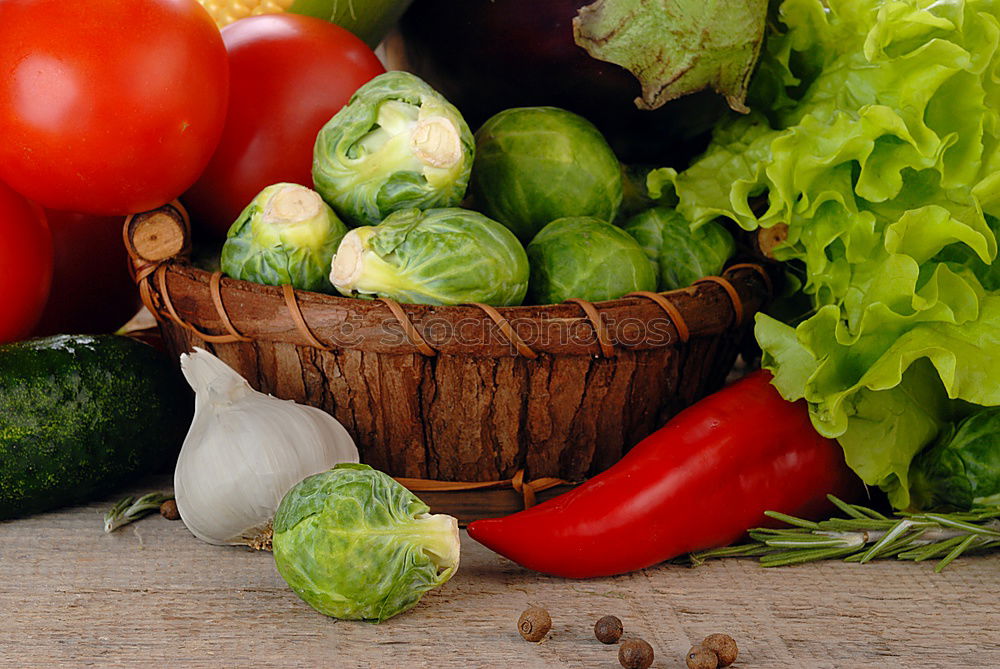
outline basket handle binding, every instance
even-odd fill
[[[529,508],[536,503],[536,494],[557,486],[573,484],[563,479],[552,477],[542,477],[529,481],[525,481],[525,469],[517,470],[512,478],[498,481],[476,482],[462,482],[442,481],[414,478],[398,477],[394,479],[412,492],[439,492],[481,490],[511,488],[522,495],[524,508]]]
[[[229,343],[253,340],[238,332],[233,325],[225,309],[220,290],[221,273],[210,282],[210,292],[213,303],[228,334],[216,335],[203,332],[181,318],[173,305],[166,283],[166,270],[169,263],[175,258],[189,255],[191,250],[190,220],[186,210],[177,200],[156,210],[127,216],[123,228],[123,242],[131,260],[131,273],[137,285],[142,303],[157,318],[165,317],[207,342],[214,343]],[[153,285],[154,279],[159,289],[154,292]]]

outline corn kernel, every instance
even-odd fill
[[[285,12],[295,0],[199,0],[215,21],[220,28],[242,18],[255,15]]]

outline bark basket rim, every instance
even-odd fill
[[[576,299],[553,305],[494,307],[481,304],[446,306],[403,304],[387,299],[357,299],[252,283],[195,267],[186,259],[190,249],[190,232],[186,212],[176,204],[127,218],[123,233],[143,302],[159,321],[168,320],[210,343],[261,341],[284,342],[326,350],[337,348],[392,354],[418,353],[427,357],[439,354],[497,357],[516,356],[535,358],[539,354],[613,357],[618,349],[643,350],[686,343],[692,337],[711,336],[742,327],[770,298],[773,285],[764,266],[750,263],[731,264],[720,276],[705,277],[689,287],[662,293],[644,292],[609,301],[591,302]],[[245,307],[252,303],[271,305],[250,314]],[[198,309],[210,303],[212,310]]]

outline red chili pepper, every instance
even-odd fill
[[[487,547],[532,570],[569,578],[585,578],[612,575],[648,567],[686,553],[727,545],[739,539],[749,529],[771,523],[763,511],[774,510],[798,516],[817,516],[828,508],[827,493],[850,500],[861,487],[857,477],[848,469],[838,442],[821,437],[811,425],[805,402],[786,402],[772,385],[768,372],[755,372],[688,408],[628,452],[616,465],[572,490],[535,507],[503,518],[478,520],[468,526],[469,535]]]

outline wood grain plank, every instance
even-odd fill
[[[463,537],[463,566],[451,582],[426,596],[416,609],[380,625],[335,621],[315,613],[286,588],[267,553],[206,545],[194,539],[180,523],[152,517],[107,536],[101,531],[100,514],[118,495],[99,503],[0,524],[0,667],[100,666],[105,667],[191,666],[374,667],[616,667],[616,648],[602,645],[592,637],[592,623],[603,614],[621,616],[627,632],[652,642],[658,657],[653,667],[682,667],[686,648],[709,633],[724,631],[736,638],[742,650],[737,667],[797,667],[822,668],[1000,666],[1000,615],[995,601],[1000,588],[1000,560],[995,556],[964,558],[938,576],[930,564],[880,562],[864,565],[830,563],[766,570],[749,560],[717,562],[695,569],[670,564],[619,577],[573,582],[530,573]],[[553,633],[541,644],[523,642],[514,628],[519,611],[531,604],[546,606],[554,619]],[[169,488],[169,477],[158,477],[136,487],[136,493]]]

